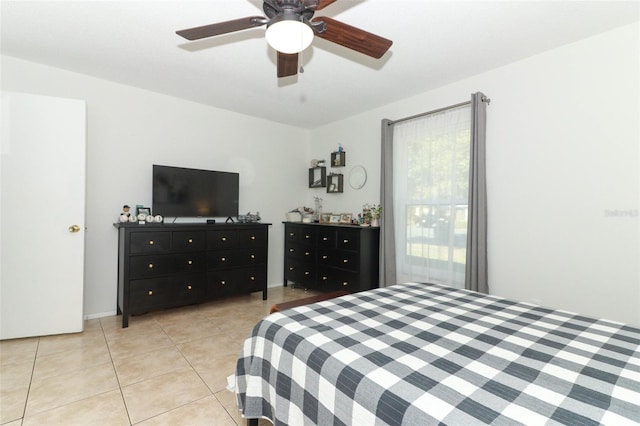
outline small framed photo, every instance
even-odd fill
[[[332,214],[330,213],[322,213],[319,220],[320,223],[330,223]]]
[[[143,214],[146,216],[150,215],[151,213],[151,209],[147,207],[137,207],[136,212],[136,216]]]
[[[342,213],[340,216],[340,223],[345,224],[350,224],[352,220],[352,214],[350,213]]]
[[[330,223],[340,223],[341,215],[337,214],[331,214],[330,219]]]

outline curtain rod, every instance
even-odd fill
[[[470,105],[472,101],[466,101],[446,107],[441,108],[426,112],[407,117],[393,121],[386,122],[390,126],[399,123],[421,117],[434,114],[451,109],[463,106]],[[485,96],[481,97],[481,101],[490,104],[490,99]]]

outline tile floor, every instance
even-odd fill
[[[233,374],[242,343],[258,320],[266,315],[274,303],[302,298],[316,293],[288,287],[269,288],[267,301],[262,300],[262,292],[132,317],[127,328],[121,328],[121,317],[115,316],[85,321],[85,330],[81,333],[0,341],[0,424],[9,426],[28,425],[212,425],[234,426],[247,424],[238,413],[234,394],[226,389],[228,375]],[[272,425],[267,420],[260,425]]]

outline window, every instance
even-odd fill
[[[395,124],[393,130],[393,178],[397,282],[415,281],[440,283],[460,288],[465,286],[465,271],[468,215],[471,107],[467,104]]]

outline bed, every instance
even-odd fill
[[[274,313],[259,321],[244,344],[236,369],[236,396],[241,413],[245,419],[267,418],[277,425],[425,425],[526,424],[615,425],[640,424],[640,329],[622,324],[468,291],[424,283],[406,283],[350,295]]]

